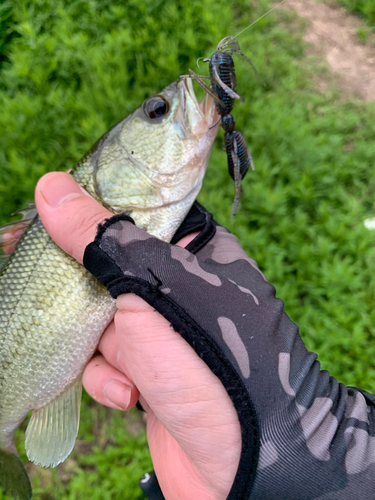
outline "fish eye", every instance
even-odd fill
[[[161,96],[153,96],[145,101],[143,105],[143,109],[146,115],[147,116],[152,119],[159,118],[165,116],[169,111],[169,103]]]

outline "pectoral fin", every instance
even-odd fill
[[[65,460],[72,450],[78,433],[82,388],[81,379],[76,384],[63,393],[47,406],[33,412],[32,416],[26,431],[26,450],[29,460],[40,466],[47,467],[54,467]]]
[[[34,203],[29,203],[26,208],[16,211],[11,215],[22,214],[22,219],[0,226],[0,270],[5,266],[6,262],[16,247],[25,232],[37,214],[36,208]]]

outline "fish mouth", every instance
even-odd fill
[[[217,111],[213,97],[206,93],[200,104],[195,94],[195,93],[191,76],[186,75],[181,76],[183,85],[182,86],[183,99],[185,115],[186,115],[188,108],[187,100],[190,99],[199,115],[199,118],[195,120],[194,128],[194,132],[198,134],[200,133],[204,134],[212,128],[216,128],[215,125],[219,118],[219,115]]]

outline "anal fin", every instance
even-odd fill
[[[45,467],[54,467],[65,460],[72,450],[78,433],[82,390],[81,379],[59,396],[48,405],[34,412],[33,413],[27,428],[25,445],[28,458],[37,465]]]

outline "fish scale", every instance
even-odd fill
[[[55,245],[42,225],[38,217],[28,231],[0,277],[0,296],[4,295],[9,288],[22,297],[21,300],[13,300],[11,304],[5,301],[0,302],[0,338],[2,339],[0,365],[0,370],[7,383],[0,383],[0,429],[8,428],[7,419],[11,410],[11,422],[15,417],[13,407],[20,394],[28,395],[27,404],[34,410],[41,408],[75,381],[84,368],[86,356],[94,352],[101,334],[115,313],[115,303],[106,290],[79,264]],[[75,270],[68,281],[59,270],[68,266]],[[49,370],[36,374],[47,354],[49,361]],[[61,325],[61,312],[64,312],[64,326]],[[62,335],[73,330],[76,336]],[[22,370],[14,370],[14,364],[19,364]],[[36,386],[43,387],[43,391],[34,391]],[[24,418],[24,411],[20,411],[20,420]],[[11,331],[12,337],[8,340],[7,331]],[[25,279],[18,279],[21,273],[25,275]],[[11,346],[15,346],[15,352],[11,353]],[[79,297],[79,309],[76,305]]]

